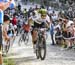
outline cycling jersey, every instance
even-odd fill
[[[9,26],[8,35],[13,34],[14,34],[14,27],[12,23],[10,23]]]
[[[50,19],[48,15],[46,15],[45,19],[42,19],[41,16],[37,17],[36,16],[32,18],[32,19],[34,23],[34,27],[33,25],[34,29],[36,26],[38,28],[39,27],[43,27],[48,23],[50,23]]]

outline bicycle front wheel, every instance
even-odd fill
[[[44,39],[40,48],[39,53],[41,60],[44,60],[46,56],[46,41]]]

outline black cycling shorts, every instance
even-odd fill
[[[34,22],[34,26],[32,26],[33,30],[31,32],[32,35],[33,33],[33,31],[35,28],[46,28],[46,24],[43,22],[40,24],[39,24],[36,22]]]
[[[34,28],[45,28],[45,23],[43,22],[40,24],[39,24],[36,22],[34,22]]]

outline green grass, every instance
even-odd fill
[[[3,61],[4,65],[15,65],[15,63],[13,59],[3,59]]]

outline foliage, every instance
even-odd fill
[[[4,59],[3,61],[4,65],[15,65],[14,61],[12,60],[14,59]]]

